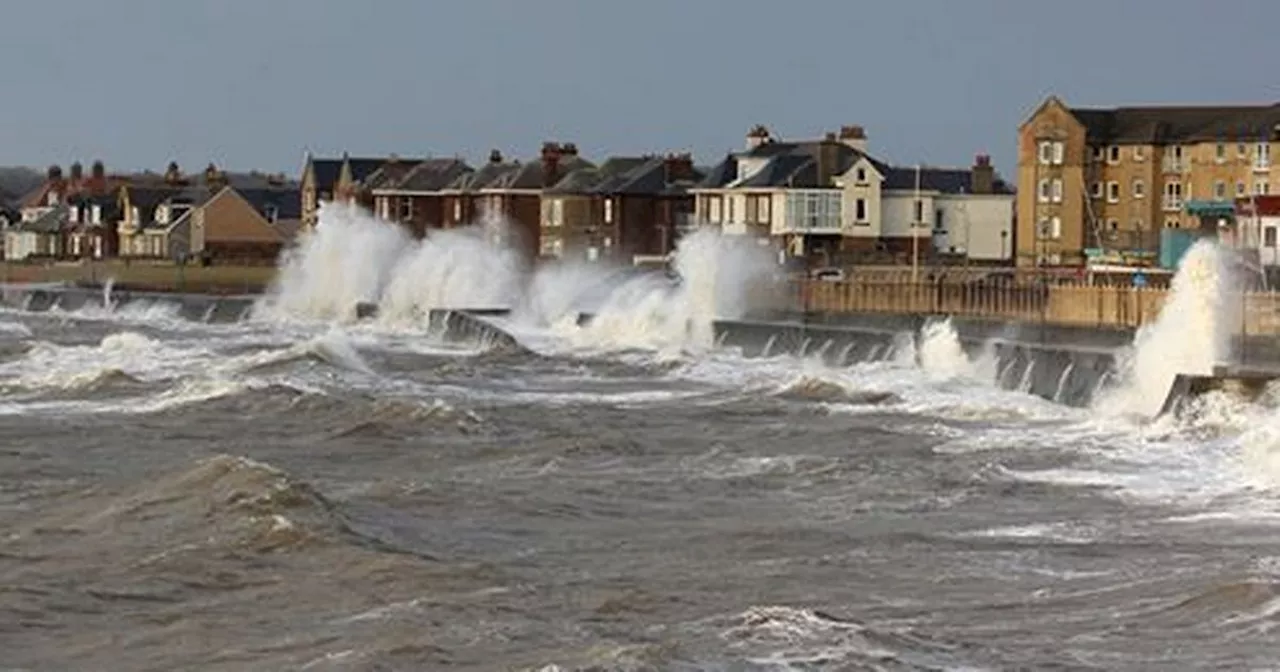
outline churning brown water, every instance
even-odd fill
[[[993,388],[963,365],[930,371],[901,356],[833,371],[787,357],[749,361],[728,352],[659,356],[641,351],[563,350],[554,355],[504,354],[439,343],[412,329],[192,324],[139,310],[130,315],[0,315],[0,668],[30,670],[323,670],[1238,669],[1274,665],[1280,653],[1273,629],[1280,613],[1280,500],[1270,484],[1266,414],[1217,416],[1144,427]]]

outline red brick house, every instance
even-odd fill
[[[445,228],[453,224],[451,210],[447,207],[445,189],[464,176],[475,171],[462,160],[453,157],[418,161],[409,166],[399,162],[388,162],[367,180],[374,202],[374,212],[379,217],[404,224],[416,237],[422,237],[429,228]]]

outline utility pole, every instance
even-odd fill
[[[918,265],[919,239],[918,234],[923,212],[922,204],[920,199],[921,179],[921,163],[916,163],[914,198],[911,227],[912,245],[912,282],[914,286],[918,281]]]

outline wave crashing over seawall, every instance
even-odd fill
[[[559,260],[533,266],[526,258],[514,225],[492,215],[464,228],[431,231],[423,240],[415,239],[399,224],[375,218],[355,206],[328,203],[321,207],[317,229],[282,257],[280,276],[256,310],[260,317],[347,321],[356,319],[357,305],[377,305],[377,319],[385,323],[420,324],[435,309],[509,309],[512,320],[522,326],[545,328],[573,323],[584,313],[596,316],[582,331],[619,346],[656,342],[713,344],[712,319],[739,317],[772,295],[775,277],[774,250],[751,239],[704,227],[681,238],[672,262],[675,278],[606,262]]]

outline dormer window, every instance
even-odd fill
[[[55,191],[51,191],[47,193],[46,202],[47,206],[53,206],[57,205],[58,201],[58,193]]]
[[[272,223],[276,222],[278,218],[278,208],[274,205],[267,205],[265,209],[265,215],[268,221]]]

